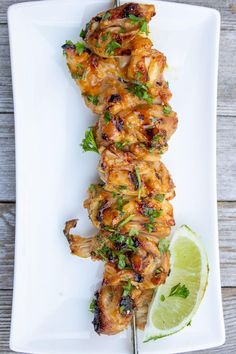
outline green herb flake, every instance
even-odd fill
[[[114,199],[117,195],[117,193],[116,192],[112,192],[112,196]]]
[[[75,45],[76,51],[77,54],[81,55],[83,52],[85,48],[85,45],[83,43],[79,42],[78,41]]]
[[[108,55],[114,55],[115,50],[121,47],[121,45],[117,42],[113,40],[112,41],[108,43],[106,47],[106,51]]]
[[[164,105],[166,106],[163,106],[163,111],[164,115],[168,115],[172,112],[172,108],[168,105]]]
[[[132,214],[130,215],[126,218],[121,221],[118,225],[119,228],[123,227],[123,226],[133,219],[133,217],[136,215]]]
[[[146,20],[143,18],[138,17],[132,14],[130,14],[129,17],[131,21],[132,24],[136,24],[144,21]]]
[[[105,225],[101,228],[103,229],[110,232],[115,232],[115,229],[112,228],[106,225]]]
[[[122,211],[123,203],[123,199],[120,195],[117,199],[118,210],[121,211]]]
[[[125,310],[125,306],[123,305],[121,305],[119,309],[120,313],[123,314]]]
[[[152,141],[156,142],[160,142],[159,141],[161,137],[161,135],[157,134],[153,136]]]
[[[162,271],[161,267],[160,267],[155,270],[155,274],[160,274]]]
[[[111,32],[107,32],[101,36],[102,41],[107,41],[108,37],[110,36]]]
[[[192,320],[190,320],[187,324],[187,326],[191,326],[192,322]]]
[[[135,169],[136,177],[137,177],[138,187],[138,198],[140,201],[141,195],[142,184],[140,175],[138,167],[136,165]]]
[[[102,20],[106,20],[110,18],[111,16],[112,15],[108,12],[107,12],[102,16]]]
[[[87,95],[87,97],[88,101],[92,103],[93,105],[97,106],[99,102],[99,100],[98,96]]]
[[[130,279],[129,279],[126,285],[123,286],[123,292],[122,296],[124,296],[124,297],[130,294],[132,288],[131,281]]]
[[[131,86],[127,88],[127,90],[135,95],[139,98],[146,101],[147,103],[151,104],[153,103],[153,99],[152,98],[147,91],[149,91],[148,90],[147,86],[141,83],[137,82],[134,83],[133,82]]]
[[[95,192],[96,190],[96,185],[94,184],[90,184],[89,188],[89,192]]]
[[[118,256],[118,268],[120,269],[124,269],[126,265],[126,260],[125,262],[126,256],[124,254],[120,253]]]
[[[83,39],[85,39],[86,35],[86,32],[83,28],[80,33],[80,37]]]
[[[142,72],[138,71],[137,73],[136,71],[136,77],[138,81],[143,75]]]
[[[162,302],[165,301],[165,296],[162,294],[160,297],[160,299]]]
[[[153,223],[154,222],[156,218],[158,218],[163,214],[163,210],[162,209],[158,210],[154,208],[145,207],[144,210],[144,216],[148,217],[151,223]]]
[[[178,284],[173,287],[172,287],[170,292],[169,297],[174,296],[183,298],[187,298],[188,297],[190,292],[189,292],[188,288],[183,284],[181,287],[181,283],[178,283]]]
[[[141,33],[145,33],[147,36],[149,34],[148,25],[149,24],[145,21],[144,20],[140,27],[140,31]]]
[[[154,226],[152,223],[145,223],[144,226],[146,230],[150,233],[153,232],[155,227]]]
[[[159,202],[163,202],[164,198],[165,198],[165,194],[158,194],[154,196],[155,197],[153,198]]]
[[[93,299],[90,304],[89,307],[89,311],[93,313],[95,312],[96,300],[97,299]]]
[[[129,236],[135,236],[139,235],[139,231],[137,229],[133,228],[132,227],[129,231]]]
[[[82,148],[84,152],[91,151],[98,153],[99,153],[93,133],[93,129],[91,128],[85,132],[85,136],[80,145]]]
[[[161,254],[162,255],[168,251],[169,247],[169,242],[170,244],[169,240],[165,239],[161,239],[158,244],[158,248]]]
[[[104,115],[104,119],[105,123],[109,123],[110,122],[112,117],[111,113],[107,110],[108,111],[105,111]]]

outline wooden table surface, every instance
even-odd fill
[[[180,1],[175,1],[215,8],[221,12],[221,30],[218,89],[217,165],[218,187],[218,210],[222,289],[225,321],[226,327],[226,342],[222,347],[198,352],[202,353],[218,353],[225,354],[236,353],[236,83],[236,0],[229,1],[223,0],[190,0]],[[14,139],[14,113],[12,93],[7,21],[6,11],[9,5],[22,1],[12,0],[0,0],[0,124],[0,354],[11,352],[9,348],[9,337],[13,280],[15,209],[15,162]]]

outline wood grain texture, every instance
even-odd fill
[[[235,241],[236,219],[236,202],[222,203],[218,203],[219,225],[220,252],[222,285],[225,287],[231,287],[236,286],[236,245]],[[0,204],[0,279],[1,289],[11,289],[13,284],[13,272],[14,250],[14,236],[15,214],[15,204]]]
[[[170,2],[185,3],[195,5],[208,7],[217,9],[221,13],[222,27],[223,29],[227,29],[230,30],[235,29],[236,25],[236,19],[235,15],[236,11],[236,1],[234,0],[206,0],[208,1],[200,0],[187,0],[183,1],[179,0],[169,0]],[[16,3],[23,2],[27,1],[28,0],[1,0],[0,5],[0,24],[4,24],[7,23],[7,10],[9,6]]]
[[[218,115],[229,115],[234,116],[236,113],[236,61],[234,60],[236,51],[236,42],[235,38],[236,34],[236,25],[232,25],[231,29],[226,30],[224,29],[221,32],[220,48],[219,67],[218,97]],[[9,55],[8,32],[6,24],[5,25],[0,26],[0,60],[1,64],[0,69],[0,74],[3,79],[0,83],[0,112],[13,112],[12,90],[11,83],[10,62]],[[227,10],[228,15],[226,23],[231,23],[235,24],[236,20],[236,13],[234,14]],[[209,1],[212,6],[213,6],[214,1]],[[201,3],[200,1],[196,1],[196,3]],[[226,28],[224,25],[223,28]]]
[[[231,201],[236,200],[236,165],[235,161],[236,151],[236,117],[226,116],[218,116],[217,133],[217,173],[218,201]],[[15,155],[14,151],[15,147],[14,136],[14,119],[13,114],[0,114],[0,147],[1,145],[0,154],[0,200],[9,201],[15,201]]]
[[[226,331],[226,342],[223,346],[216,348],[194,352],[194,353],[199,354],[235,354],[235,347],[236,325],[236,315],[235,311],[236,305],[236,288],[224,288],[222,290],[225,321]],[[14,353],[9,350],[10,319],[11,313],[12,290],[0,290],[0,353],[5,354]]]
[[[235,238],[236,228],[236,165],[235,161],[236,153],[236,62],[236,0],[169,0],[174,2],[185,3],[215,8],[221,12],[221,32],[219,65],[218,100],[217,154],[218,198],[218,210],[221,266],[221,276],[223,288],[223,300],[226,329],[226,344],[218,348],[195,352],[199,354],[234,354],[236,350],[236,246]],[[28,0],[0,0],[0,123],[0,354],[7,354],[12,353],[9,349],[9,337],[13,275],[14,247],[15,217],[15,204],[6,202],[15,201],[15,168],[13,107],[10,62],[6,11],[9,5]]]

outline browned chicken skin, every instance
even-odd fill
[[[93,325],[96,333],[110,335],[115,334],[127,328],[135,310],[139,329],[143,329],[146,323],[147,311],[155,288],[165,282],[170,270],[168,243],[166,239],[175,223],[172,206],[169,201],[175,196],[174,184],[166,167],[159,159],[168,148],[168,141],[176,130],[178,121],[176,114],[169,105],[171,93],[163,75],[166,65],[166,57],[160,52],[152,48],[153,44],[148,37],[148,23],[155,14],[154,5],[128,3],[101,13],[92,18],[80,34],[85,43],[68,41],[62,47],[71,75],[80,88],[86,104],[93,112],[99,115],[97,123],[90,131],[94,146],[90,151],[100,152],[100,160],[98,168],[102,183],[91,185],[84,205],[93,224],[99,231],[93,237],[85,238],[70,232],[78,224],[76,219],[67,222],[64,231],[70,246],[71,253],[78,256],[103,261],[105,266],[102,284],[91,304],[94,315]]]

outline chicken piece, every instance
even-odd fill
[[[109,191],[124,194],[131,196],[147,197],[148,195],[165,194],[167,200],[174,198],[174,185],[172,180],[168,171],[162,162],[158,161],[154,163],[145,161],[135,160],[134,155],[122,151],[113,146],[108,149],[107,147],[102,153],[100,163],[98,168],[101,178],[105,184],[104,188]]]
[[[142,38],[148,36],[148,23],[155,14],[155,9],[153,5],[145,5],[134,3],[128,3],[116,8],[110,9],[109,11],[100,13],[96,16],[87,24],[85,29],[82,33],[82,36],[89,47],[93,52],[102,57],[117,56],[125,56],[137,51],[150,51],[152,44],[148,38]]]
[[[115,287],[103,285],[100,289],[95,295],[94,308],[94,319],[93,321],[94,329],[98,334],[102,334],[111,335],[118,333],[127,328],[132,318],[134,303],[132,299],[128,296],[124,297],[122,296],[123,292],[123,286],[117,286]]]
[[[156,104],[167,103],[171,96],[169,89],[162,77],[164,59],[159,55],[161,59],[155,60],[150,58],[154,57],[154,54],[147,56],[145,63],[145,69],[147,73],[146,80],[140,78],[140,81],[127,81],[132,78],[132,74],[135,70],[132,57],[131,62],[125,66],[120,62],[112,58],[102,58],[94,54],[81,43],[72,44],[69,40],[62,48],[67,60],[67,64],[72,76],[80,88],[86,104],[94,113],[101,114],[108,110],[112,114],[116,114],[122,110],[134,107],[139,104],[144,103],[154,103]]]
[[[120,227],[121,232],[128,232],[133,229],[143,233],[150,233],[154,236],[161,238],[168,236],[170,233],[171,226],[175,224],[173,216],[173,209],[170,203],[164,199],[166,197],[162,194],[157,195],[152,198],[148,197],[140,200],[135,197],[132,197],[109,192],[99,185],[91,185],[89,192],[89,198],[85,201],[84,205],[88,210],[89,216],[95,227],[99,228],[106,227],[115,228]]]
[[[95,137],[97,145],[100,149],[113,143],[118,148],[125,151],[129,151],[133,153],[137,159],[151,161],[155,161],[159,159],[161,154],[163,154],[168,148],[167,142],[175,131],[176,130],[178,121],[176,113],[172,111],[169,106],[155,105],[149,105],[139,105],[132,109],[128,109],[120,112],[116,115],[112,116],[108,110],[101,116],[95,129]]]

